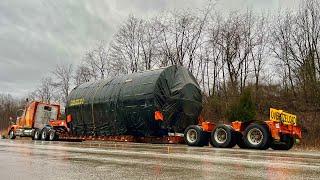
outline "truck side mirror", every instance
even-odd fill
[[[16,112],[16,116],[19,117],[21,117],[24,113],[24,109],[18,109]]]
[[[12,117],[10,117],[9,120],[9,124],[11,125],[15,125],[15,122],[14,122]]]

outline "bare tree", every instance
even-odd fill
[[[72,64],[59,64],[61,65],[57,65],[54,71],[52,71],[52,73],[54,76],[54,80],[52,86],[59,89],[59,92],[63,95],[62,100],[65,104],[66,103],[72,84],[72,78],[73,68]]]
[[[0,131],[7,128],[9,124],[9,121],[10,117],[15,118],[16,114],[16,112],[20,107],[21,109],[21,105],[18,100],[12,97],[12,95],[8,94],[0,94]]]
[[[292,33],[292,28],[291,26],[292,22],[292,18],[290,13],[288,13],[283,17],[279,16],[275,25],[272,34],[271,49],[275,56],[285,68],[284,68],[286,77],[288,77],[290,84],[292,90],[295,95],[295,86],[293,81],[292,68],[290,57],[290,53],[289,46],[292,40],[291,41]]]
[[[172,13],[168,16],[159,17],[154,24],[154,28],[157,34],[157,40],[160,51],[164,56],[163,59],[165,60],[160,64],[167,65],[169,61],[170,64],[186,66],[191,72],[195,68],[194,63],[194,58],[201,45],[201,40],[207,20],[207,17],[211,9],[207,9],[204,14],[203,17],[197,16],[190,12],[184,11]]]
[[[36,98],[37,99],[43,102],[50,103],[54,100],[55,96],[54,91],[55,93],[55,89],[53,85],[54,83],[51,77],[46,77],[41,80],[41,82],[40,86],[36,89],[34,93]]]
[[[167,15],[162,15],[155,19],[152,26],[156,34],[156,42],[158,54],[160,55],[159,64],[160,67],[164,67],[169,65],[170,64],[175,64],[176,60],[175,61],[176,58],[173,45],[174,43],[171,39],[170,35],[171,21],[171,17]]]
[[[265,62],[265,58],[267,54],[268,56],[267,47],[269,44],[270,30],[268,22],[266,15],[262,14],[258,17],[255,28],[254,44],[255,42],[255,46],[251,49],[250,54],[253,64],[253,69],[255,81],[255,86],[256,100],[258,96],[260,82],[261,74],[262,71],[266,63]]]
[[[108,58],[108,51],[106,47],[104,42],[103,41],[99,43],[94,49],[87,52],[83,61],[83,64],[90,69],[90,73],[95,79],[103,79],[108,76],[110,72],[110,66]]]
[[[154,66],[155,62],[154,63],[156,56],[156,49],[157,43],[156,36],[156,32],[153,27],[153,25],[154,21],[146,21],[140,26],[139,31],[140,36],[139,43],[141,47],[141,54],[142,62],[140,63],[144,64],[144,68],[145,70],[149,70]]]
[[[226,67],[229,77],[229,81],[231,88],[234,93],[238,91],[239,79],[242,68],[247,55],[247,50],[242,48],[244,46],[244,25],[242,22],[241,16],[237,15],[230,15],[230,17],[223,23],[220,35],[217,42],[219,48],[222,52],[221,58]],[[242,54],[242,49],[245,51]]]
[[[138,66],[141,54],[141,48],[142,50],[141,43],[142,35],[143,21],[131,15],[123,25],[119,29],[110,45],[110,56],[112,63],[113,68],[119,72],[125,73],[129,73],[136,72],[142,68]]]
[[[199,64],[203,64],[203,71],[206,74],[203,74],[203,79],[207,78],[207,87],[209,96],[211,95],[215,95],[216,91],[218,90],[219,78],[220,73],[222,68],[223,68],[223,62],[221,59],[221,54],[222,52],[218,45],[218,38],[220,38],[221,24],[221,17],[219,16],[215,16],[211,19],[211,23],[208,27],[206,34],[207,39],[205,43],[203,44],[204,46],[204,55],[206,59],[204,65],[200,60]],[[210,78],[212,78],[212,86],[211,86],[210,81],[211,83]],[[212,87],[212,90],[209,88]]]
[[[90,70],[91,69],[83,65],[79,65],[75,71],[75,73],[73,77],[74,81],[75,81],[75,85],[77,86],[86,82],[87,82],[91,81],[95,79],[95,74],[92,74],[94,73]]]
[[[285,80],[289,81],[290,89],[294,96],[294,98],[297,98],[299,89],[301,89],[304,96],[303,100],[307,103],[311,102],[314,103],[319,103],[317,99],[320,97],[318,83],[320,75],[318,70],[319,64],[319,48],[318,48],[320,33],[320,9],[318,1],[305,1],[301,6],[297,14],[287,12],[284,16],[280,15],[277,25],[274,27],[272,49],[277,58],[286,68],[285,76]]]

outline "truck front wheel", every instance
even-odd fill
[[[15,139],[16,137],[15,132],[14,134],[14,130],[10,130],[9,133],[9,138],[11,139]]]
[[[248,148],[257,149],[265,150],[269,148],[270,146],[270,141],[271,139],[268,127],[266,125],[262,124],[258,124],[254,123],[254,124],[249,125],[246,129],[244,133],[244,141]]]

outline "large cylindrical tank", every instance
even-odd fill
[[[202,109],[202,95],[198,84],[193,75],[186,69],[180,66],[171,66],[165,68],[120,76],[95,82],[91,82],[85,83],[73,89],[68,98],[66,109],[66,114],[71,115],[72,120],[70,125],[73,133],[80,135],[127,135],[150,136],[160,136],[172,131],[177,132],[183,132],[186,127],[193,124],[197,124],[197,119]],[[164,117],[163,121],[155,120],[155,111],[161,111]]]

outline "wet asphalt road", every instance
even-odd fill
[[[188,147],[184,145],[164,145],[108,142],[48,142],[25,140],[0,140],[0,179],[8,180],[13,179],[29,180],[46,179],[83,179],[87,180],[92,179],[196,179],[255,179],[259,178],[268,179],[320,179],[320,152],[279,151],[270,150],[264,151],[234,149],[216,149],[208,147],[200,148]]]

